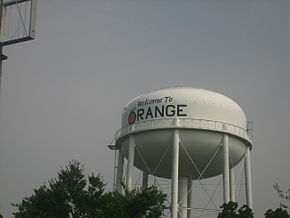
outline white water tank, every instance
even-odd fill
[[[179,175],[183,177],[190,177],[194,179],[201,179],[215,176],[223,173],[223,153],[221,147],[223,133],[228,133],[229,137],[229,145],[230,167],[231,168],[238,164],[243,157],[247,148],[252,146],[251,137],[247,130],[247,120],[245,114],[240,106],[236,102],[225,96],[215,92],[207,90],[188,87],[173,87],[153,91],[136,97],[125,106],[122,116],[122,127],[116,134],[116,144],[124,156],[128,157],[129,136],[134,135],[136,147],[135,146],[134,166],[144,171],[159,177],[167,178],[171,178],[172,168],[172,139],[174,129],[178,129],[180,141],[179,158]],[[199,177],[202,172],[202,178]]]

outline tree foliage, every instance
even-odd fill
[[[274,184],[273,186],[276,191],[278,195],[282,200],[282,202],[280,202],[280,207],[285,209],[289,209],[290,208],[289,204],[290,206],[290,189],[289,189],[285,191],[283,191],[280,187],[278,183]]]
[[[238,217],[241,218],[254,218],[254,214],[251,208],[250,209],[247,205],[243,205],[238,211]]]
[[[130,191],[124,187],[124,193],[114,192],[105,192],[105,184],[100,175],[95,176],[94,174],[86,175],[82,165],[77,161],[71,161],[68,165],[61,169],[56,178],[49,181],[45,184],[34,190],[32,195],[23,199],[20,203],[14,204],[17,207],[18,211],[14,213],[15,218],[146,218],[157,218],[162,217],[165,206],[166,195],[153,186],[147,188],[135,189]],[[218,218],[255,218],[251,209],[245,205],[238,209],[238,204],[234,202],[230,202],[221,206],[222,211],[218,214]],[[274,210],[270,209],[266,211],[265,218],[290,218],[287,210],[289,207],[286,203],[290,202],[290,190],[283,191],[278,184],[274,184],[274,188],[277,192],[278,196],[284,201],[280,203],[281,207]]]
[[[252,211],[249,207],[245,205],[238,209],[238,204],[235,202],[229,202],[228,204],[224,204],[221,206],[222,210],[218,215],[218,218],[254,218],[254,215]],[[271,209],[267,210],[265,214],[265,218],[290,218],[290,216],[286,210],[282,208],[278,208],[274,211]]]
[[[78,161],[71,161],[66,167],[61,169],[57,178],[49,181],[47,185],[43,185],[36,189],[32,195],[23,199],[20,203],[13,205],[17,207],[18,211],[14,213],[15,218],[101,218],[128,218],[132,217],[137,218],[146,217],[153,218],[162,217],[166,195],[161,192],[154,186],[142,189],[130,191],[125,189],[125,193],[111,192],[105,192],[105,185],[100,175],[95,176],[94,174],[86,176],[82,166]]]
[[[218,215],[218,218],[236,218],[237,216],[237,212],[238,204],[234,202],[230,202],[227,204],[225,203],[221,206],[222,212],[221,211]]]
[[[242,206],[239,210],[238,208],[238,204],[235,202],[230,202],[228,203],[226,205],[226,203],[221,206],[222,211],[218,214],[218,218],[253,218],[254,216],[252,209],[251,209],[246,205]]]
[[[282,208],[278,208],[274,211],[271,209],[267,210],[265,214],[265,218],[290,218],[290,216],[287,211],[288,210],[286,210]]]
[[[103,206],[105,214],[104,215],[105,218],[126,218],[130,217],[139,218],[143,217],[154,218],[162,217],[165,207],[164,203],[166,199],[166,195],[160,192],[154,185],[150,187],[141,189],[137,189],[130,191],[126,189],[124,194],[117,192],[111,192],[105,193],[103,197],[103,201],[104,205]]]

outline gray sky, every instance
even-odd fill
[[[0,159],[0,213],[10,218],[13,208],[9,204],[18,202],[50,178],[55,177],[58,170],[72,159],[80,160],[84,164],[87,172],[101,173],[111,188],[113,173],[113,154],[105,146],[112,141],[114,133],[120,126],[122,107],[132,98],[153,89],[177,85],[206,88],[223,94],[235,100],[242,106],[250,120],[254,120],[254,142],[252,156],[254,203],[256,217],[261,217],[265,210],[279,206],[279,200],[273,191],[272,184],[278,182],[285,188],[289,187],[290,181],[289,161],[290,147],[290,60],[290,1],[286,0],[138,0],[88,0],[84,1],[70,0],[39,0],[36,40],[7,47],[3,50],[9,59],[4,63],[0,109],[0,142],[1,146]]]

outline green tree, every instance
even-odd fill
[[[225,203],[221,206],[222,212],[221,211],[218,215],[218,218],[237,218],[238,216],[237,210],[238,206],[239,205],[235,202],[228,202],[230,203]]]
[[[15,204],[18,210],[15,214],[15,218],[28,218],[32,217],[49,218],[67,218],[71,217],[75,218],[84,217],[95,217],[99,216],[100,209],[96,206],[92,207],[87,206],[94,202],[98,206],[99,197],[103,194],[105,185],[100,176],[95,176],[93,175],[86,177],[83,169],[79,162],[75,161],[71,161],[65,168],[62,168],[58,174],[58,178],[50,180],[47,185],[43,185],[39,188],[34,190],[34,194],[32,196],[24,198],[21,203]]]
[[[290,218],[289,214],[288,214],[287,210],[285,210],[281,208],[277,208],[275,211],[271,210],[272,209],[267,210],[265,214],[265,218]]]
[[[47,185],[43,185],[36,189],[32,195],[23,199],[20,203],[13,205],[17,207],[18,211],[14,213],[15,218],[98,218],[131,218],[129,217],[139,218],[144,217],[153,218],[161,217],[163,213],[166,196],[155,187],[151,187],[143,189],[139,189],[131,191],[125,190],[124,194],[116,192],[109,192],[105,193],[105,185],[100,175],[94,176],[94,174],[86,176],[82,166],[78,161],[71,161],[65,168],[61,168],[57,178],[49,181]]]
[[[218,214],[218,218],[254,218],[254,215],[251,209],[246,205],[242,206],[239,210],[238,208],[238,204],[235,202],[231,202],[227,203],[226,205],[226,203],[221,206],[222,211]]]
[[[252,209],[247,206],[248,205],[243,205],[238,211],[238,217],[241,218],[254,218],[254,215]]]
[[[125,188],[124,194],[116,192],[109,192],[104,194],[103,198],[104,218],[127,218],[129,217],[140,218],[146,217],[147,218],[155,218],[162,217],[165,207],[164,203],[166,199],[166,194],[164,194],[160,191],[154,186],[152,186],[147,188],[137,189],[130,191]]]
[[[274,184],[273,186],[276,191],[278,195],[282,200],[282,202],[280,202],[280,207],[285,209],[289,209],[290,205],[289,207],[290,199],[290,189],[289,189],[285,191],[283,191],[280,187],[278,183]]]

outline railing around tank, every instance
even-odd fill
[[[207,120],[203,119],[183,118],[161,118],[163,119],[158,119],[143,121],[130,125],[124,127],[119,129],[115,134],[115,139],[116,141],[123,136],[131,133],[143,131],[155,129],[167,129],[176,128],[195,129],[199,129],[216,131],[223,132],[238,136],[252,143],[252,136],[250,132],[243,128],[232,124],[219,121]]]

